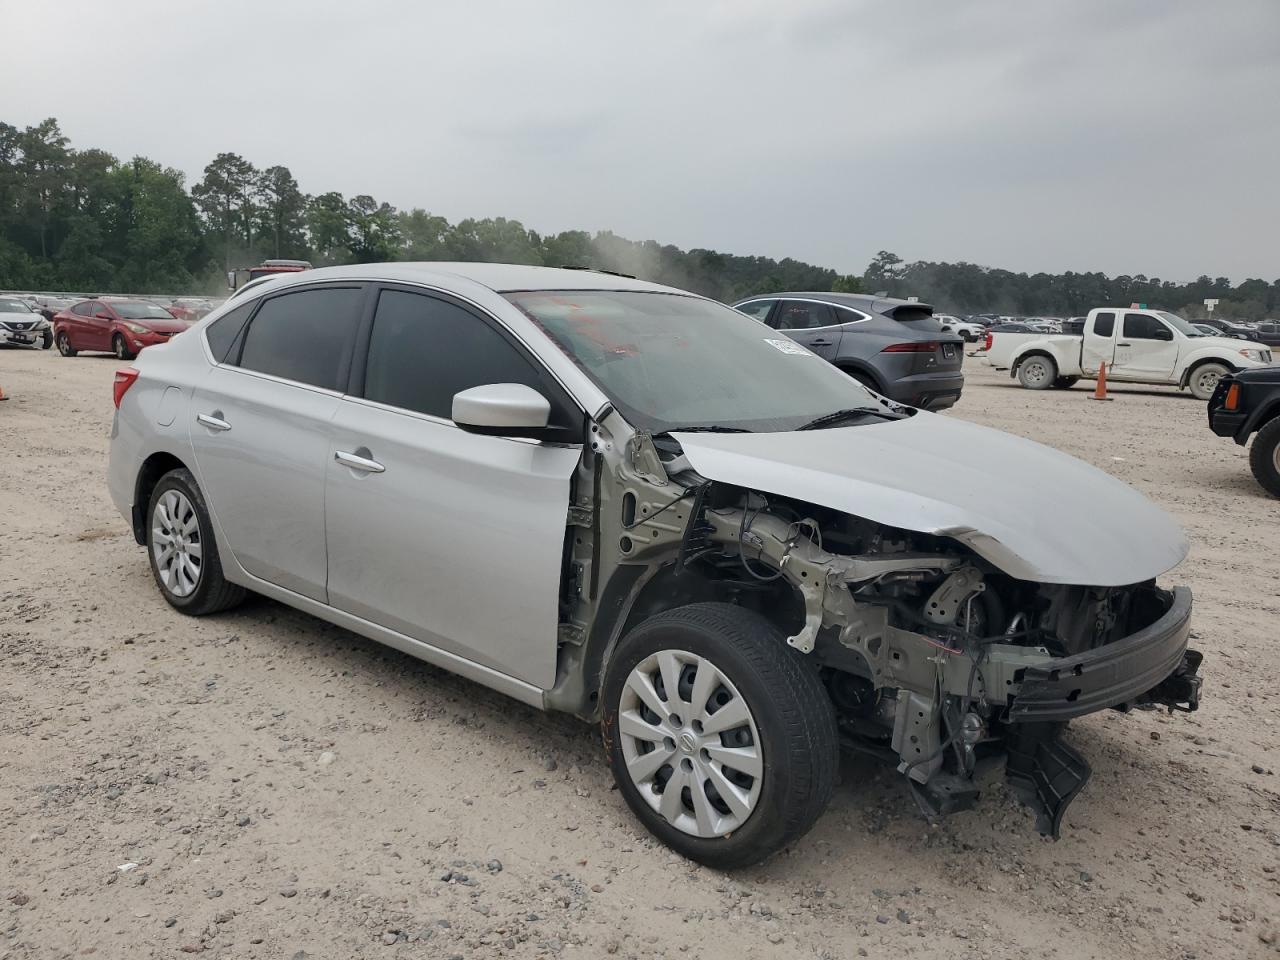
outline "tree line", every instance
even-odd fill
[[[757,293],[781,290],[876,292],[917,297],[951,313],[993,312],[1023,315],[1075,315],[1101,304],[1141,302],[1199,317],[1205,297],[1219,298],[1218,314],[1256,318],[1280,313],[1280,280],[1247,279],[1235,286],[1224,277],[1179,283],[1139,275],[1110,277],[1101,273],[1025,274],[966,263],[907,262],[884,250],[860,273],[847,273],[794,260],[738,255],[623,238],[611,232],[568,231],[546,236],[507,218],[464,219],[456,223],[422,209],[401,210],[368,194],[305,193],[286,165],[257,166],[235,153],[219,153],[188,189],[183,172],[141,156],[125,161],[99,148],[73,148],[54,118],[22,129],[0,121],[0,288],[105,292],[222,292],[225,271],[271,258],[307,259],[318,265],[395,260],[466,260],[591,267],[622,272],[729,301]]]

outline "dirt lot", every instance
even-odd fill
[[[1225,958],[1275,956],[1280,932],[1280,652],[1280,510],[1255,487],[1242,450],[1208,433],[1202,404],[1168,390],[1117,389],[1114,404],[1090,403],[1087,388],[1033,394],[972,361],[966,395],[952,414],[1034,438],[1086,459],[1133,484],[1177,516],[1194,541],[1191,557],[1173,576],[1196,593],[1195,643],[1206,652],[1204,706],[1197,715],[1103,714],[1073,725],[1072,739],[1093,764],[1093,779],[1068,812],[1061,842],[1043,840],[992,770],[980,806],[933,828],[921,820],[897,776],[849,759],[829,813],[803,842],[759,868],[724,876],[680,860],[641,834],[612,786],[595,733],[570,719],[542,714],[267,600],[200,622],[169,611],[104,487],[113,359],[0,350],[0,385],[13,395],[0,414],[0,958],[144,958],[203,952],[226,958],[460,957],[735,957]]]

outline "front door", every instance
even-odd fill
[[[803,345],[815,353],[830,361],[835,359],[838,353],[841,334],[833,308],[826,303],[804,300],[783,300],[770,318],[770,324],[793,340]]]
[[[113,350],[112,335],[116,319],[111,310],[104,304],[100,303],[95,305],[89,316],[85,320],[87,345],[86,350]]]
[[[251,575],[319,601],[326,601],[325,472],[331,449],[331,423],[345,388],[364,291],[359,287],[319,286],[266,298],[227,352],[225,362],[214,367],[192,395],[190,432],[202,491],[235,559]]]
[[[1112,371],[1116,380],[1163,381],[1172,377],[1178,355],[1178,342],[1172,330],[1158,317],[1145,313],[1128,312],[1123,315],[1121,328],[1116,340],[1115,361]]]
[[[496,321],[448,298],[388,287],[380,292],[369,337],[362,396],[342,399],[334,421],[326,481],[329,602],[335,607],[546,690],[554,684],[561,584],[571,477],[581,456],[581,446],[468,433],[451,422],[453,394],[481,384],[518,382],[532,387],[552,401],[552,422],[567,428],[564,436],[581,439],[582,418],[545,370],[504,332]]]

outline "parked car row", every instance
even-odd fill
[[[598,723],[620,795],[648,830],[686,857],[723,869],[750,865],[805,834],[833,792],[841,742],[888,762],[907,779],[914,799],[936,816],[975,805],[978,755],[1006,749],[1008,782],[1053,837],[1091,770],[1062,735],[1068,719],[1115,707],[1198,707],[1200,653],[1188,648],[1192,599],[1186,588],[1155,584],[1187,554],[1186,539],[1170,518],[1126,484],[1055,449],[886,399],[879,387],[942,406],[960,392],[960,337],[942,333],[927,304],[830,294],[774,293],[727,306],[676,289],[600,273],[498,264],[399,263],[328,268],[272,279],[234,299],[185,334],[151,347],[115,376],[109,493],[144,549],[160,595],[179,612],[200,616],[235,606],[249,589],[461,674],[529,704]],[[845,370],[876,378],[875,394]],[[999,487],[995,500],[966,492]]]

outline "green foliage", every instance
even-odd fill
[[[730,302],[755,294],[782,290],[855,292],[916,296],[946,312],[1076,316],[1097,305],[1139,302],[1203,317],[1205,297],[1218,298],[1218,316],[1252,318],[1280,315],[1280,282],[1249,278],[1234,288],[1227,278],[1202,276],[1185,285],[1140,275],[1109,277],[1101,273],[1023,274],[966,263],[906,262],[893,252],[881,250],[860,276],[789,259],[777,260],[630,240],[609,232],[568,231],[547,237],[507,218],[465,219],[456,224],[422,209],[401,211],[366,194],[347,199],[338,191],[306,196],[287,166],[261,168],[235,153],[218,153],[188,192],[181,173],[139,156],[126,164],[101,149],[73,150],[53,118],[24,129],[0,122],[0,289],[37,289],[91,292],[222,292],[224,272],[271,258],[306,258],[319,265],[390,260],[450,260],[507,262],[602,269],[637,276]]]

